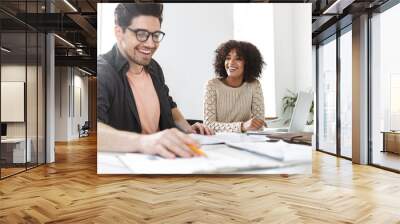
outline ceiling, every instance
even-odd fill
[[[36,51],[40,50],[44,46],[31,43],[36,41],[31,40],[37,33],[50,32],[56,33],[55,44],[56,65],[71,65],[78,66],[94,74],[96,73],[96,27],[97,23],[96,12],[96,5],[97,1],[83,0],[71,0],[67,1],[61,0],[47,0],[47,6],[45,0],[0,0],[0,25],[2,32],[2,46],[7,46],[7,49],[13,50],[1,59],[16,62],[23,60],[25,56],[29,59],[36,55]],[[26,36],[19,33],[28,32]],[[35,33],[35,35],[29,33],[30,32]],[[48,13],[51,9],[52,13]]]
[[[45,0],[1,0],[0,5],[0,26],[3,33],[2,38],[2,44],[10,48],[15,49],[16,54],[25,55],[35,51],[36,47],[36,43],[30,43],[32,35],[27,38],[29,43],[25,53],[25,39],[17,35],[18,32],[32,31],[47,32],[55,32],[58,36],[55,40],[56,65],[72,65],[81,67],[93,73],[96,73],[96,49],[97,7],[97,3],[114,2],[132,2],[132,0],[108,0],[48,0],[47,8]],[[367,10],[373,10],[389,0],[275,0],[270,0],[240,1],[235,2],[257,2],[280,3],[312,3],[312,28],[313,44],[317,43],[336,31],[337,27],[345,26],[351,23],[352,18]],[[156,1],[139,1],[142,2],[158,2]],[[182,2],[177,0],[169,2]],[[52,7],[52,13],[48,13]],[[225,2],[232,2],[234,1],[228,0]]]

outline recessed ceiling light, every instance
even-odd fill
[[[337,0],[331,4],[327,9],[326,8],[322,14],[342,14],[344,9],[354,2],[356,0]]]
[[[82,69],[78,67],[78,71],[79,70],[84,73],[90,76],[93,75],[87,71]]]
[[[69,0],[64,0],[64,1],[73,11],[78,12],[78,10],[69,2],[67,1]]]
[[[12,51],[4,47],[1,47],[1,51],[3,51],[7,53],[10,53]]]
[[[56,34],[53,35],[68,45],[74,48],[75,48],[75,45],[74,45],[70,42],[60,36]]]

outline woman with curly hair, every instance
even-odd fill
[[[258,79],[261,75],[264,62],[261,54],[257,48],[251,43],[242,41],[230,40],[217,47],[214,66],[216,77],[208,81],[204,99],[204,120],[205,124],[216,132],[241,132],[257,130],[263,127],[264,123],[264,100],[261,85]]]

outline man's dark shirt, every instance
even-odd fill
[[[132,91],[127,78],[126,74],[129,69],[129,65],[127,60],[123,56],[115,44],[111,51],[98,57],[97,62],[97,116],[98,120],[117,129],[141,133],[141,124]],[[169,95],[169,90],[165,83],[163,72],[160,66],[153,58],[150,63],[145,68],[150,75],[160,103],[160,115],[159,128],[162,130],[175,127],[172,115],[171,109],[176,107],[177,105]]]

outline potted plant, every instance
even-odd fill
[[[292,115],[295,104],[297,100],[298,94],[297,94],[292,91],[288,89],[287,90],[288,94],[284,97],[282,99],[282,106],[283,114],[285,114],[288,116],[283,116],[287,118],[284,120],[284,124],[287,125],[288,125],[291,119],[291,115]],[[309,111],[310,113],[309,118],[307,121],[306,125],[312,125],[314,121],[313,119],[314,111],[314,102],[313,100]]]
[[[287,90],[288,94],[282,98],[282,110],[284,115],[287,115],[282,117],[285,117],[284,124],[287,125],[289,124],[291,117],[291,115],[293,112],[294,107],[297,100],[297,94],[288,89]]]
[[[314,102],[313,100],[309,111],[310,112],[309,116],[309,120],[308,118],[306,125],[313,125],[314,121]]]

